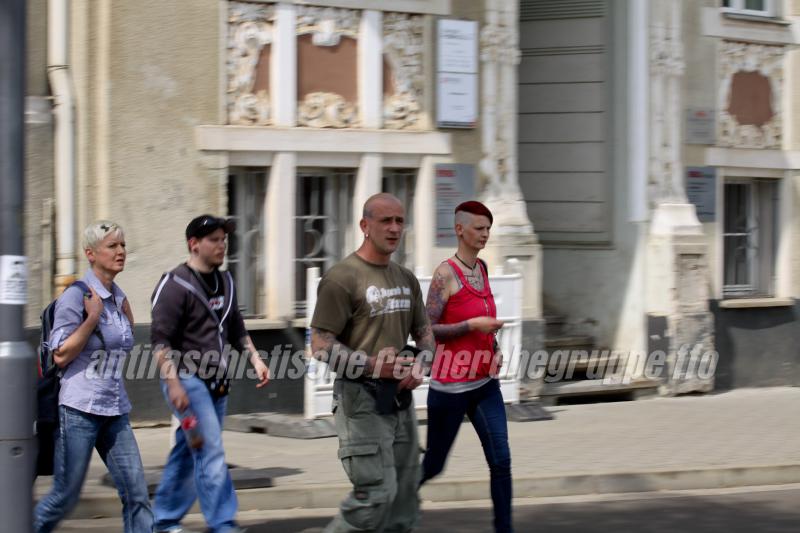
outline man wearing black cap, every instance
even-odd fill
[[[269,371],[259,356],[246,330],[238,307],[234,283],[230,273],[218,271],[225,258],[226,235],[235,230],[234,221],[209,215],[203,215],[192,220],[185,230],[190,259],[162,277],[152,296],[151,342],[157,357],[162,380],[162,390],[171,409],[182,421],[184,429],[194,426],[191,444],[182,430],[178,431],[154,499],[155,531],[180,532],[182,519],[197,498],[210,531],[217,533],[241,532],[235,521],[237,500],[225,459],[221,436],[230,382],[227,373],[230,363],[230,346],[241,353],[248,352],[258,378],[257,388],[264,386],[269,380]]]

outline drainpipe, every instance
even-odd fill
[[[75,179],[74,95],[69,65],[69,24],[70,4],[69,0],[48,0],[48,75],[54,103],[55,127],[54,179],[55,183],[56,239],[55,294],[59,294],[75,280],[75,203],[74,199]]]

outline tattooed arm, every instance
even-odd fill
[[[471,330],[469,321],[464,321],[454,324],[439,324],[444,308],[450,297],[457,289],[457,285],[453,271],[447,263],[443,261],[434,273],[427,297],[426,310],[435,337],[439,342],[463,336]]]
[[[362,370],[365,370],[367,356],[362,352],[357,352],[346,346],[336,339],[335,334],[329,331],[312,327],[311,338],[311,345],[312,353],[314,358],[329,365],[333,371],[340,375],[344,375],[347,370],[354,370],[360,366]]]
[[[430,325],[426,324],[411,333],[418,349],[422,350],[418,360],[425,374],[429,374],[433,363],[433,358],[436,351],[436,343],[433,331]]]
[[[476,330],[485,333],[492,333],[499,329],[503,326],[503,322],[488,316],[477,316],[455,324],[438,324],[445,306],[451,295],[457,292],[459,288],[454,272],[448,263],[442,263],[435,271],[428,295],[426,307],[433,333],[437,341],[440,342],[459,337]]]
[[[364,376],[375,378],[395,378],[402,377],[410,372],[406,369],[401,368],[395,372],[395,356],[398,350],[392,347],[382,348],[377,355],[369,355],[362,351],[357,351],[350,348],[337,339],[334,333],[322,329],[312,328],[311,344],[313,357],[328,364],[333,371],[340,377],[345,376],[349,379],[357,379]]]
[[[418,387],[422,382],[424,377],[430,374],[436,349],[434,335],[429,324],[426,322],[410,333],[415,342],[417,348],[421,350],[409,374],[401,380],[398,386],[399,390],[406,389],[412,390]]]

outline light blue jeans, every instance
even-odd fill
[[[204,382],[196,376],[180,379],[189,398],[190,408],[197,418],[199,431],[203,439],[203,446],[199,449],[193,449],[188,446],[184,433],[179,427],[176,431],[176,439],[165,466],[159,486],[155,494],[153,506],[156,520],[156,531],[176,529],[197,498],[208,526],[213,533],[223,533],[236,528],[235,516],[238,509],[237,499],[224,455],[222,439],[223,418],[226,410],[227,396],[213,399]],[[170,407],[166,383],[162,381],[162,391]]]
[[[61,405],[59,409],[60,425],[55,444],[54,476],[52,489],[35,507],[34,526],[36,533],[50,533],[57,525],[77,504],[92,454],[95,447],[106,465],[118,490],[123,506],[122,510],[125,533],[151,533],[153,529],[153,515],[151,511],[140,453],[127,415],[104,416],[87,413]]]

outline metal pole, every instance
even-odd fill
[[[0,0],[0,374],[2,381],[0,388],[0,489],[0,532],[32,532],[32,487],[35,458],[34,422],[36,371],[34,352],[25,340],[23,326],[23,312],[27,297],[27,270],[22,231],[24,224],[23,204],[24,200],[24,140],[26,0]]]

